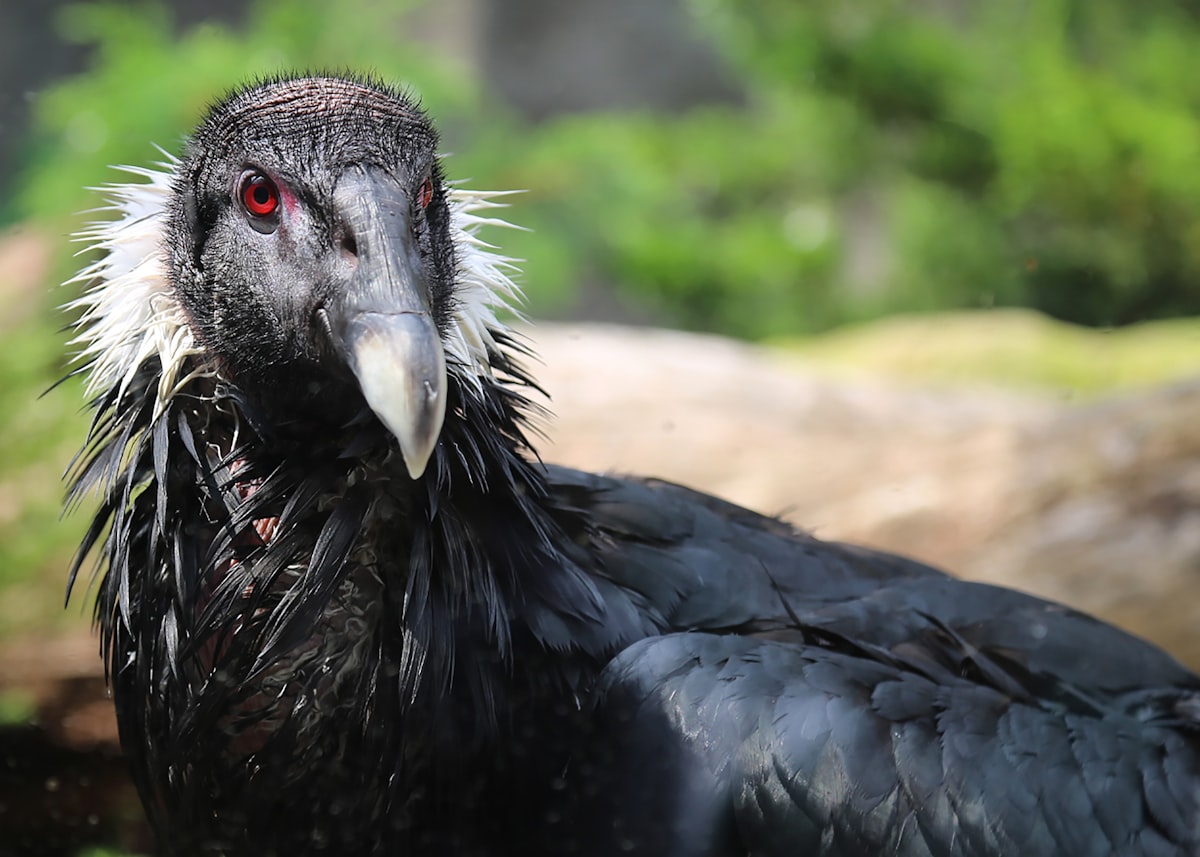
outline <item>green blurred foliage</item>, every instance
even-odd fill
[[[81,441],[87,425],[80,412],[81,392],[74,383],[70,393],[60,390],[38,399],[63,373],[63,337],[55,335],[55,326],[47,320],[0,325],[5,357],[0,363],[0,592],[0,635],[40,631],[77,623],[82,608],[62,611],[66,569],[84,522],[77,517],[68,527],[59,523],[64,491],[59,476]]]
[[[877,194],[886,211],[881,271],[874,296],[863,302],[851,282],[838,282],[840,295],[818,325],[889,311],[997,304],[1029,306],[1081,324],[1109,325],[1200,310],[1200,119],[1200,81],[1188,71],[1200,31],[1195,4],[1162,1],[1134,4],[1117,0],[1043,0],[1030,4],[963,4],[766,0],[693,0],[700,17],[752,84],[752,92],[783,92],[785,99],[820,95],[854,113],[871,142],[847,194]],[[841,151],[853,159],[866,147],[841,141]]]
[[[1190,381],[1200,363],[1200,317],[1149,321],[1113,329],[1097,329],[1055,321],[1038,312],[1024,309],[998,309],[987,311],[958,311],[896,315],[860,325],[847,325],[825,335],[778,340],[776,352],[790,364],[810,370],[817,368],[834,375],[892,379],[924,385],[978,387],[982,378],[993,387],[1029,392],[1036,391],[1064,401],[1082,401],[1114,393]]]
[[[796,321],[826,304],[837,261],[836,211],[831,195],[841,166],[836,141],[852,134],[853,119],[815,98],[800,98],[769,106],[753,119],[755,127],[744,137],[746,119],[731,108],[712,107],[669,118],[645,115],[577,115],[560,118],[524,136],[484,129],[487,144],[476,146],[452,167],[486,178],[485,184],[530,189],[515,201],[517,219],[531,231],[505,237],[505,247],[526,260],[526,279],[535,304],[569,299],[571,294],[554,291],[587,280],[613,283],[672,324],[754,336],[810,328]]]
[[[610,285],[661,322],[754,337],[814,331],[899,311],[1001,305],[1034,307],[1078,323],[1107,325],[1200,311],[1200,125],[1196,116],[1200,85],[1189,64],[1200,28],[1186,5],[1162,0],[1135,5],[1119,0],[1043,0],[1036,4],[953,4],[826,0],[692,0],[694,15],[745,83],[746,101],[673,115],[599,114],[565,116],[529,127],[482,94],[464,66],[396,38],[411,3],[258,0],[240,32],[209,24],[178,34],[159,5],[86,4],[70,7],[61,24],[66,37],[98,47],[91,72],[56,86],[40,99],[25,179],[11,215],[57,218],[90,205],[78,188],[103,181],[108,164],[152,160],[151,140],[171,151],[211,98],[239,80],[282,69],[355,67],[412,84],[437,116],[457,153],[448,172],[489,188],[525,188],[513,218],[533,231],[504,237],[506,249],[527,260],[525,280],[535,314],[568,310],[583,284]]]

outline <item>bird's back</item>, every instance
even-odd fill
[[[867,854],[1183,854],[1200,848],[1200,680],[1159,649],[1086,615],[1015,591],[959,580],[904,558],[813,539],[778,522],[674,485],[613,479],[554,469],[552,481],[562,501],[587,511],[598,576],[610,581],[661,629],[623,648],[604,668],[595,690],[594,738],[565,785],[575,823],[566,826],[594,853]],[[616,622],[625,609],[617,598]]]

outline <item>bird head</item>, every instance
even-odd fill
[[[84,298],[83,340],[96,387],[125,382],[146,356],[158,356],[164,369],[158,397],[169,397],[188,357],[254,403],[257,419],[278,434],[373,416],[395,439],[412,478],[422,475],[444,424],[450,382],[476,384],[488,372],[497,312],[515,293],[505,260],[473,238],[474,228],[489,219],[471,213],[494,202],[446,187],[439,164],[436,131],[423,110],[406,94],[371,81],[336,77],[274,78],[234,92],[213,107],[166,172],[141,171],[151,182],[117,187],[115,203],[125,216],[89,234],[108,254],[83,275],[99,282]]]

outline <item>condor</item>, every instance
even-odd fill
[[[511,262],[475,236],[498,201],[446,185],[430,120],[409,97],[376,81],[346,77],[280,77],[232,92],[204,117],[181,155],[112,190],[118,217],[89,233],[102,256],[84,272],[78,338],[95,418],[73,473],[73,497],[98,492],[101,502],[74,569],[95,555],[102,576],[96,612],[125,752],[164,850],[174,854],[281,855],[1162,855],[1200,852],[1200,679],[1151,645],[1067,608],[1000,588],[960,581],[909,560],[812,538],[780,522],[669,483],[601,476],[541,464],[527,441],[531,379],[519,362],[525,346],[501,321],[515,296]]]

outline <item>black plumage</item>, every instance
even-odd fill
[[[441,176],[432,124],[410,98],[373,80],[279,77],[236,91],[212,107],[179,160],[116,192],[123,218],[92,233],[106,255],[88,271],[80,334],[94,395],[94,425],[75,469],[75,496],[97,489],[102,504],[79,555],[99,554],[103,577],[96,609],[125,751],[164,849],[178,854],[777,855],[1189,854],[1200,850],[1200,679],[1153,646],[1070,609],[1009,590],[957,580],[911,560],[814,539],[780,522],[668,483],[593,475],[541,464],[527,442],[530,379],[517,361],[525,348],[492,314],[509,287],[505,260],[472,237],[486,199],[451,190]]]

